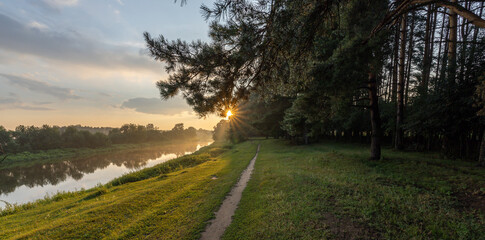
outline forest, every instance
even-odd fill
[[[229,120],[231,136],[242,139],[254,130],[265,136],[285,137],[299,143],[309,143],[329,138],[370,144],[370,159],[381,159],[381,144],[398,150],[439,152],[443,158],[478,161],[485,165],[484,117],[485,89],[485,26],[483,1],[450,1],[410,0],[388,1],[379,0],[313,1],[276,1],[272,0],[250,1],[218,0],[211,6],[202,5],[202,13],[210,25],[210,42],[175,40],[168,40],[162,35],[153,38],[147,31],[144,35],[151,56],[164,64],[166,71],[170,74],[168,80],[159,81],[157,85],[163,98],[169,98],[182,92],[187,101],[201,117],[214,112],[223,115],[230,109],[235,115]]]
[[[62,127],[45,125],[41,127],[19,125],[12,131],[7,130],[0,125],[0,155],[28,151],[34,151],[64,148],[95,148],[106,147],[115,144],[140,143],[161,141],[184,140],[195,139],[198,135],[202,135],[207,138],[212,132],[201,129],[197,130],[193,127],[184,128],[184,123],[178,123],[170,130],[166,131],[160,130],[152,124],[147,124],[146,126],[133,124],[125,124],[118,128],[111,128],[107,135],[100,132],[91,133],[88,129],[95,132],[96,128],[73,126]]]

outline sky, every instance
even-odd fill
[[[155,83],[168,77],[163,68],[163,63],[157,62],[148,56],[142,33],[147,30],[152,36],[164,35],[167,39],[198,40],[208,41],[208,24],[200,14],[200,4],[212,5],[209,1],[191,0],[181,7],[180,1],[163,0],[0,0],[0,125],[12,130],[19,125],[33,125],[40,126],[44,124],[62,126],[79,124],[88,126],[105,127],[119,127],[125,123],[145,124],[152,123],[162,129],[170,129],[177,123],[183,122],[186,127],[191,126],[198,128],[211,129],[221,118],[213,114],[205,118],[199,118],[181,96],[166,101],[162,101]]]

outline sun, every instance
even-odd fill
[[[226,120],[230,119],[228,118],[234,115],[233,114],[231,111],[231,110],[228,110],[227,114],[226,112]]]

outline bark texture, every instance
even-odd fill
[[[482,139],[480,148],[479,163],[482,167],[485,167],[485,130],[484,130],[482,135]]]
[[[396,122],[395,149],[402,149],[403,145],[403,132],[402,125],[403,121],[404,99],[404,88],[405,78],[404,74],[405,70],[406,36],[407,28],[407,16],[403,16],[401,23],[401,34],[400,32],[401,40],[400,45],[399,68],[399,76],[397,90],[397,105]]]
[[[381,157],[381,134],[382,136],[381,123],[380,114],[378,102],[377,89],[377,84],[375,74],[370,70],[368,78],[368,89],[370,104],[370,113],[372,133],[371,134],[371,153],[370,160],[379,160]]]

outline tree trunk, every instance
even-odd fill
[[[440,34],[440,38],[438,51],[437,60],[436,74],[435,79],[437,80],[441,76],[440,73],[440,66],[441,60],[442,46],[443,38],[444,34],[445,20],[446,13],[444,11],[442,14],[442,20]],[[435,84],[436,86],[436,81]],[[446,37],[445,38],[446,40]]]
[[[307,127],[305,124],[304,129],[304,144],[307,145],[308,145],[309,141],[308,140],[308,134]]]
[[[380,114],[379,109],[377,91],[377,83],[375,75],[372,68],[369,73],[368,80],[368,89],[370,104],[370,113],[372,133],[371,134],[371,153],[370,160],[379,160],[381,157],[381,135],[382,135]]]
[[[446,79],[446,74],[448,65],[448,48],[449,44],[445,44],[449,42],[449,38],[448,38],[450,30],[449,25],[448,27],[446,28],[445,41],[444,47],[441,67],[440,74],[440,81],[443,83]],[[448,26],[449,24],[448,22]]]
[[[429,74],[431,73],[431,68],[433,64],[434,51],[435,45],[434,47],[436,29],[437,25],[437,11],[438,13],[436,6],[433,5],[433,11],[432,26],[431,35],[430,48],[430,52],[429,56],[430,60],[429,61],[430,65]],[[430,80],[430,79],[429,75],[428,78],[428,84]]]
[[[457,13],[458,14],[472,24],[476,26],[481,28],[485,28],[485,19],[483,19],[472,11],[469,10],[462,6],[458,4],[458,0],[445,1],[427,0],[413,0],[411,4],[430,4],[434,2],[439,6],[444,7],[450,10],[450,16],[451,18],[453,14],[456,18]],[[409,5],[409,1],[408,3],[404,3]]]
[[[404,102],[407,107],[408,102],[409,92],[409,88],[411,73],[412,60],[414,44],[414,34],[415,16],[413,12],[412,16],[410,28],[410,32],[408,50],[407,70],[406,79],[405,99]]]
[[[386,84],[386,88],[385,99],[386,102],[390,102],[391,100],[390,92],[391,92],[392,73],[392,63],[393,65],[392,60],[392,56],[391,59],[391,68],[389,69],[388,80]]]
[[[420,86],[420,94],[426,94],[428,89],[429,78],[430,72],[431,63],[430,54],[430,44],[431,22],[431,5],[429,5],[428,8],[426,20],[426,24],[424,42],[425,40],[424,46],[423,67],[423,73],[422,80]],[[411,31],[413,30],[412,28]]]
[[[397,106],[396,123],[395,146],[396,149],[402,149],[403,143],[403,128],[402,130],[404,103],[404,86],[405,78],[404,80],[405,60],[406,41],[407,21],[407,17],[408,16],[404,15],[401,20],[401,34],[400,32],[401,38],[400,46],[399,67],[399,76],[397,90]]]
[[[472,63],[473,64],[475,59],[476,45],[479,29],[479,28],[475,26],[474,28],[472,44],[470,52],[468,65],[467,68],[467,75],[469,75],[471,71],[472,67]],[[480,8],[479,16],[482,17],[484,5],[484,2],[482,2]]]
[[[450,9],[449,16],[448,41],[447,58],[446,58],[448,66],[446,70],[448,74],[446,79],[444,105],[446,108],[450,108],[452,105],[453,92],[457,90],[455,89],[456,81],[456,53],[457,31],[457,15],[454,11]],[[454,150],[457,148],[453,146],[453,142],[456,141],[456,137],[457,137],[455,132],[445,132],[443,138],[442,147],[442,151],[445,156],[450,156],[454,157],[456,154]],[[450,126],[453,124],[452,120],[449,118],[445,118],[445,125]],[[457,0],[451,0],[452,3],[457,3]],[[446,65],[443,65],[444,68]]]
[[[457,16],[456,12],[450,9],[449,22],[449,32],[448,53],[448,75],[449,83],[454,84],[456,80],[455,81],[456,67],[456,53],[457,31]],[[457,3],[457,0],[451,0],[452,3]]]
[[[485,128],[482,135],[482,137],[480,149],[479,162],[482,167],[485,167]]]
[[[391,98],[391,102],[396,102],[397,83],[398,73],[398,66],[399,46],[399,29],[396,27],[395,39],[393,51],[393,55],[394,59],[393,61],[394,65],[393,64],[392,79],[392,87]]]
[[[465,23],[465,19],[461,19],[461,30],[460,28],[462,47],[461,46],[460,62],[460,66],[459,77],[458,75],[459,82],[463,83],[465,80],[465,72],[466,58],[468,49],[468,45],[467,40],[468,42],[469,29],[469,25]],[[469,2],[465,1],[465,8],[467,9],[471,8],[469,6]]]

